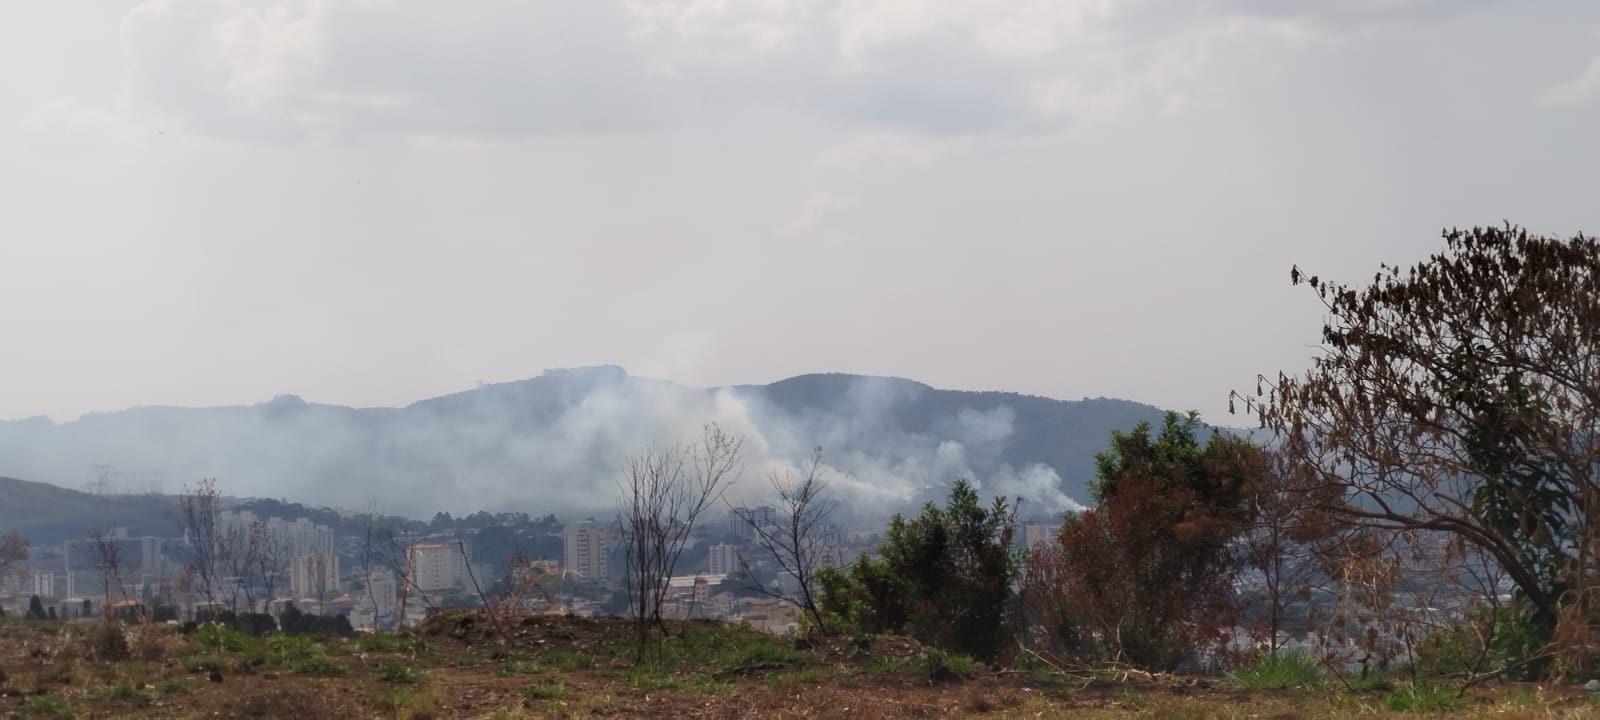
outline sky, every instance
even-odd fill
[[[841,371],[910,377],[940,387],[1134,399],[1224,420],[1229,389],[1253,387],[1256,375],[1306,367],[1323,319],[1314,297],[1288,284],[1289,266],[1359,284],[1383,263],[1413,263],[1440,248],[1442,228],[1514,222],[1544,234],[1600,233],[1600,4],[1588,1],[1350,0],[1339,4],[1266,0],[299,0],[55,0],[8,7],[0,38],[0,419],[47,415],[59,421],[127,406],[252,404],[286,392],[324,403],[385,407],[555,368],[606,363],[693,386],[767,382],[806,372]]]

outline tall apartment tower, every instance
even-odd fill
[[[427,543],[418,543],[410,546],[408,560],[411,583],[415,589],[425,592],[444,590],[453,587],[451,552],[455,549],[448,545]]]
[[[609,564],[607,555],[608,543],[608,534],[606,526],[592,519],[567,524],[563,531],[564,553],[564,563],[566,570],[586,580],[601,581],[609,580]]]

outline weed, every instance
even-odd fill
[[[1444,686],[1431,684],[1417,685],[1413,684],[1390,693],[1385,698],[1385,703],[1388,709],[1394,712],[1439,712],[1456,710],[1464,705],[1464,701],[1455,689]]]
[[[263,666],[283,668],[295,673],[323,677],[342,675],[344,671],[342,667],[328,659],[321,644],[307,636],[272,635],[264,639],[251,657],[252,663]]]
[[[522,694],[530,700],[556,700],[565,697],[567,690],[566,686],[558,683],[536,683],[522,689]]]
[[[922,671],[930,680],[939,681],[965,679],[976,675],[981,668],[980,664],[969,656],[948,652],[934,648],[928,648],[923,654],[920,667]]]
[[[418,673],[411,666],[395,661],[381,663],[378,669],[378,676],[382,681],[394,684],[414,684],[418,679]]]
[[[65,699],[57,696],[35,696],[23,702],[20,709],[23,716],[54,718],[72,718],[72,707]]]
[[[374,652],[405,653],[415,655],[430,655],[435,652],[433,647],[425,638],[404,633],[369,633],[361,636],[357,642],[358,648],[364,652]]]
[[[102,699],[119,702],[126,702],[136,704],[143,704],[149,702],[149,698],[141,686],[128,682],[119,682],[105,690],[99,695]]]
[[[513,677],[521,675],[533,674],[539,672],[539,667],[535,664],[525,661],[513,659],[504,659],[496,668],[494,672],[497,677]]]
[[[804,683],[817,683],[827,678],[830,673],[830,668],[818,665],[800,668],[790,672],[769,674],[764,679],[764,683],[769,687],[775,688]]]
[[[1323,678],[1321,670],[1311,657],[1298,653],[1279,652],[1262,655],[1249,666],[1236,672],[1232,678],[1244,690],[1262,690],[1295,687],[1315,687]]]
[[[595,658],[590,655],[561,650],[553,650],[538,656],[538,661],[545,665],[564,670],[575,670],[595,667]]]
[[[163,696],[169,696],[181,693],[187,689],[187,682],[182,678],[172,677],[160,681],[155,687],[157,693]]]
[[[1123,688],[1119,694],[1121,701],[1126,704],[1134,708],[1142,709],[1148,705],[1148,700],[1141,693],[1131,688]]]
[[[247,646],[247,640],[244,635],[237,631],[216,623],[206,623],[198,628],[195,634],[195,641],[201,645],[217,652],[243,652]]]

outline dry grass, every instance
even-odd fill
[[[447,718],[619,717],[804,718],[1050,717],[1243,719],[1415,717],[1393,712],[1383,693],[1353,695],[1324,688],[1246,691],[1223,679],[1082,683],[1033,673],[977,671],[971,678],[932,682],[923,649],[902,639],[880,638],[864,649],[821,646],[803,649],[747,629],[694,623],[644,666],[633,666],[622,622],[573,618],[537,618],[517,623],[510,643],[480,631],[479,621],[464,615],[435,620],[414,636],[300,641],[208,637],[208,645],[163,625],[108,630],[94,624],[0,622],[0,716],[150,718],[287,717],[302,720],[354,717]],[[1498,685],[1476,690],[1451,717],[1510,719],[1600,718],[1600,705],[1570,686]]]

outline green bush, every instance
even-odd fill
[[[1485,605],[1477,608],[1455,627],[1427,638],[1420,646],[1413,674],[1419,679],[1490,673],[1522,664],[1539,653],[1544,643],[1540,640],[1538,626],[1529,613],[1510,606],[1494,606]],[[1537,663],[1529,663],[1510,675],[1524,679],[1538,679],[1544,669]]]
[[[217,651],[238,652],[244,651],[247,645],[247,640],[243,634],[217,623],[207,623],[200,626],[195,634],[195,641],[209,649]]]
[[[160,695],[167,696],[174,695],[183,692],[186,688],[186,681],[182,678],[173,677],[162,680],[156,686],[156,690]]]
[[[1249,666],[1234,673],[1234,680],[1242,689],[1255,690],[1316,686],[1322,679],[1322,671],[1311,657],[1302,653],[1279,652],[1262,655]]]
[[[418,673],[411,667],[403,663],[394,661],[381,663],[378,669],[378,677],[385,682],[396,684],[412,684],[418,680]]]
[[[930,680],[939,681],[967,679],[977,674],[981,669],[981,665],[971,657],[957,653],[951,653],[935,648],[927,648],[922,655],[921,669]]]

